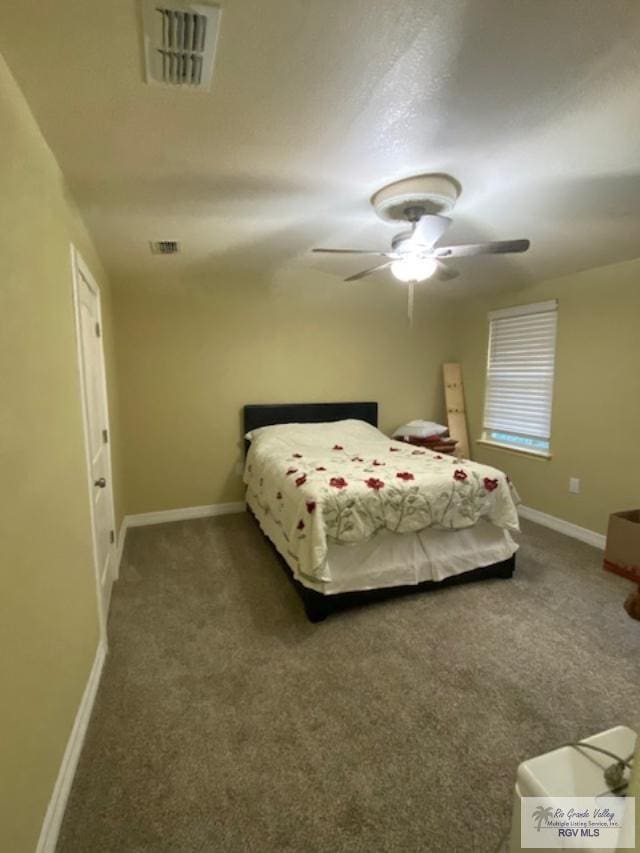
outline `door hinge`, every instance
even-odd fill
[[[103,443],[108,443],[108,431],[107,429],[103,429],[102,432]]]
[[[115,541],[115,535],[114,530],[110,530],[110,542],[113,544]]]
[[[97,337],[100,337],[101,336],[101,332],[100,325],[97,321],[95,324],[95,333]]]

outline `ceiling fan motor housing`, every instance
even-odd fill
[[[378,216],[387,221],[416,221],[422,214],[448,214],[453,210],[460,191],[460,185],[449,176],[432,174],[416,176],[397,181],[378,190],[371,198],[371,202]]]

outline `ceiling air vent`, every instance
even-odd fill
[[[211,82],[220,14],[220,7],[179,1],[165,4],[156,0],[143,0],[144,37],[146,82],[190,89],[209,90]]]
[[[179,253],[179,245],[177,241],[151,241],[150,244],[151,253],[157,255],[167,255]]]

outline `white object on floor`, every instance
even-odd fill
[[[601,795],[607,790],[604,774],[605,769],[616,762],[611,757],[591,750],[577,750],[572,747],[563,747],[525,761],[518,766],[515,788],[512,826],[509,852],[514,853],[521,851],[520,800],[525,797],[593,797]],[[581,741],[605,749],[625,760],[635,751],[636,732],[625,726],[617,726]],[[613,848],[597,848],[604,853],[610,853]]]

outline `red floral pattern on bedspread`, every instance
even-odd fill
[[[384,488],[385,484],[383,481],[372,477],[364,481],[370,489],[379,490]]]
[[[332,477],[329,482],[330,486],[337,489],[342,489],[348,487],[348,482],[344,478],[340,477]]]

